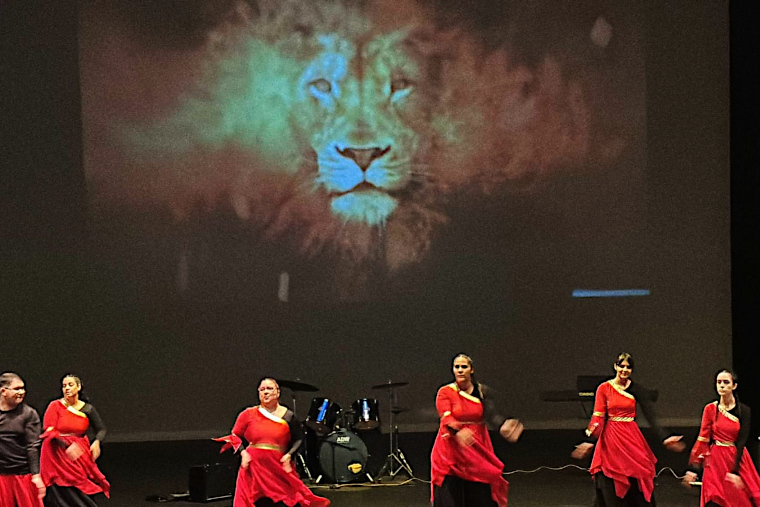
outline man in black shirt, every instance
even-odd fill
[[[41,507],[46,490],[40,475],[39,460],[40,438],[40,417],[34,409],[23,403],[26,392],[23,380],[15,373],[7,372],[0,375],[0,504],[4,507]]]

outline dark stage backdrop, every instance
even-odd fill
[[[542,391],[574,388],[576,376],[611,374],[614,355],[627,350],[636,358],[636,379],[661,392],[657,408],[670,424],[697,424],[702,404],[712,396],[712,372],[731,363],[728,92],[728,11],[722,2],[533,2],[453,1],[390,2],[193,0],[157,2],[83,1],[64,38],[75,54],[65,71],[81,78],[68,97],[81,101],[81,138],[72,136],[83,157],[62,189],[82,222],[64,221],[56,227],[70,242],[60,258],[49,259],[45,245],[17,264],[39,270],[39,277],[16,273],[11,289],[27,288],[32,295],[12,298],[9,328],[21,342],[31,340],[38,353],[19,348],[2,357],[2,367],[25,373],[38,405],[56,395],[58,377],[77,371],[116,439],[200,438],[227,430],[239,409],[254,402],[256,382],[263,375],[312,383],[344,407],[360,397],[378,397],[383,416],[389,408],[388,392],[369,389],[388,380],[410,382],[398,392],[402,430],[429,429],[437,424],[433,403],[436,387],[451,380],[450,359],[462,350],[474,357],[477,376],[497,391],[502,410],[525,420],[527,428],[584,427],[577,404],[541,402]],[[312,395],[299,394],[298,410],[304,416]]]

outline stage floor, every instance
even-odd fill
[[[105,443],[99,465],[112,484],[112,499],[97,498],[100,507],[150,507],[167,500],[177,507],[196,506],[200,504],[182,500],[171,500],[174,494],[188,493],[188,470],[195,465],[220,462],[236,465],[235,458],[229,453],[218,455],[219,444],[209,441]],[[527,432],[516,446],[496,441],[496,450],[509,473],[505,478],[510,482],[509,507],[567,506],[591,506],[593,485],[588,472],[580,469],[585,463],[573,463],[568,454],[578,437],[578,432],[555,431]],[[412,466],[416,478],[408,482],[402,473],[392,484],[315,485],[315,492],[332,500],[333,507],[416,507],[429,506],[429,452],[434,436],[426,434],[402,434],[400,444]],[[668,467],[681,474],[686,463],[687,454],[673,455],[655,449],[660,461],[657,468],[661,471],[655,492],[659,507],[697,507],[699,503],[699,487],[682,487]],[[385,439],[378,433],[376,442],[372,437],[365,438],[372,456],[368,464],[369,471],[379,470],[387,451],[381,446]],[[229,507],[232,503],[230,498],[204,504],[214,507]],[[542,466],[562,469],[554,470],[543,468],[535,472],[528,472]]]

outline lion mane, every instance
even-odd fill
[[[592,138],[593,116],[588,97],[597,92],[592,79],[567,76],[560,60],[549,55],[530,66],[516,59],[507,45],[489,49],[465,29],[436,27],[432,12],[410,2],[387,2],[263,0],[253,3],[242,2],[206,39],[206,72],[177,113],[149,128],[133,129],[127,136],[132,144],[173,152],[160,161],[164,180],[150,185],[152,197],[169,203],[178,219],[184,219],[201,200],[208,209],[229,206],[241,220],[250,221],[264,236],[289,239],[303,256],[329,254],[354,264],[379,261],[388,273],[419,262],[428,253],[438,227],[447,222],[446,203],[453,194],[483,195],[511,188],[530,189],[554,173],[576,170],[593,154],[614,157],[620,152],[620,138]]]

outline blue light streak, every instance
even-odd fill
[[[633,297],[650,296],[650,290],[646,289],[629,289],[607,290],[577,289],[572,291],[572,297],[577,298],[600,298],[623,297]]]

